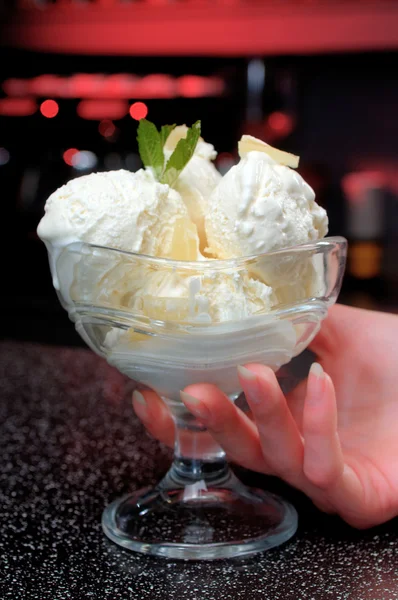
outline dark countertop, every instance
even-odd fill
[[[131,553],[116,546],[104,536],[100,524],[102,509],[112,500],[130,490],[156,482],[168,467],[171,453],[149,437],[134,415],[130,401],[132,384],[89,350],[3,340],[0,344],[1,444],[0,491],[1,534],[0,539],[0,600],[136,600],[220,600],[366,600],[398,600],[398,519],[367,531],[355,531],[338,518],[321,514],[300,494],[274,479],[239,470],[239,476],[246,481],[265,486],[290,498],[298,510],[300,522],[297,534],[283,546],[251,558],[212,563],[167,561]]]

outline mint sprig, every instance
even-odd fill
[[[176,125],[177,124],[172,124],[174,125],[165,125],[161,127],[160,135],[162,147],[162,150],[171,132],[175,129]]]
[[[155,125],[145,119],[140,119],[137,131],[137,139],[140,157],[145,167],[150,167],[152,168],[157,179],[161,178],[164,166],[164,161],[163,146],[161,142],[161,137]]]
[[[179,140],[173,152],[165,165],[164,153],[163,149],[168,137],[177,125],[164,125],[159,132],[154,124],[145,119],[141,119],[138,126],[137,133],[137,138],[140,157],[144,166],[152,169],[158,181],[173,186],[177,180],[181,172],[192,157],[201,133],[201,122],[197,121],[187,132],[186,137]]]

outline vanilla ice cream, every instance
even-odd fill
[[[272,289],[264,284],[249,277],[247,272],[237,273],[232,277],[216,271],[205,272],[200,276],[191,276],[176,272],[157,271],[150,273],[142,273],[144,280],[142,284],[130,300],[130,307],[136,312],[142,310],[148,317],[164,320],[172,318],[173,320],[206,323],[240,320],[259,312],[266,312],[270,311]]]
[[[217,156],[214,147],[200,138],[191,158],[181,171],[173,187],[158,182],[151,167],[133,173],[123,170],[91,174],[73,179],[53,193],[46,202],[45,213],[38,227],[38,236],[47,243],[55,288],[60,289],[55,264],[63,247],[73,242],[84,242],[103,247],[151,256],[212,263],[199,252],[205,249],[211,258],[226,259],[262,254],[316,240],[327,233],[327,213],[316,204],[314,192],[297,172],[285,165],[298,165],[298,157],[279,151],[250,136],[244,136],[239,144],[240,162],[222,177],[211,162]],[[201,276],[192,276],[188,270],[150,266],[115,253],[103,256],[98,252],[81,260],[76,252],[76,263],[69,264],[61,279],[69,283],[61,295],[72,300],[133,311],[137,314],[162,321],[216,323],[242,320],[252,315],[268,313],[274,305],[311,296],[317,271],[308,257],[304,260],[288,255],[276,260],[272,255],[244,272],[238,271],[233,278],[215,270],[204,268]],[[187,126],[179,126],[171,132],[163,148],[166,161],[187,131]]]
[[[274,316],[273,309],[281,306],[301,303],[312,297],[322,297],[325,292],[323,256],[310,249],[277,254],[272,252],[318,240],[327,233],[327,213],[315,203],[315,194],[298,173],[288,167],[298,166],[298,157],[277,150],[250,136],[244,136],[239,143],[240,162],[221,177],[212,162],[216,156],[215,148],[200,138],[195,147],[190,144],[185,126],[175,128],[158,149],[163,133],[144,126],[140,140],[147,167],[134,173],[123,170],[97,173],[72,179],[48,198],[37,232],[47,246],[54,285],[78,332],[88,345],[121,371],[170,398],[177,398],[180,389],[189,383],[207,381],[219,386],[233,397],[240,389],[235,366],[247,362],[263,362],[276,370],[302,349],[308,326]],[[174,155],[173,168],[178,177],[164,178],[168,160],[182,136],[187,140]],[[257,254],[256,260],[239,260]],[[170,181],[172,186],[158,181]]]
[[[196,228],[190,221],[186,207],[179,194],[167,185],[157,182],[150,170],[140,170],[134,173],[124,170],[91,174],[73,179],[57,190],[48,199],[45,206],[45,213],[38,226],[37,233],[47,246],[54,287],[58,290],[60,284],[55,263],[64,247],[74,242],[84,242],[130,252],[156,256],[196,260],[199,254],[199,241]],[[88,285],[96,285],[99,281],[94,279]]]
[[[213,190],[221,179],[221,175],[212,162],[217,156],[214,146],[206,142],[200,137],[193,156],[178,177],[175,188],[180,194],[186,205],[191,219],[197,227],[200,243],[200,250],[203,251],[206,245],[206,241],[204,224],[205,216],[208,212],[208,198]],[[169,158],[177,143],[180,138],[186,135],[187,126],[180,126],[175,128],[168,138],[164,149],[165,159]]]
[[[241,153],[242,158],[222,179],[208,199],[209,209],[205,223],[208,245],[207,251],[218,258],[226,258],[264,254],[298,245],[316,241],[327,233],[328,219],[325,210],[316,203],[314,191],[297,172],[287,166],[280,164],[266,152],[256,150]],[[313,259],[293,254],[280,256],[265,256],[250,273],[273,289],[270,305],[289,304],[314,296],[322,285]],[[257,140],[253,139],[255,149]]]
[[[226,173],[208,199],[209,208],[205,222],[208,250],[213,255],[221,259],[254,255],[315,241],[326,234],[328,222],[326,211],[316,204],[314,191],[298,173],[286,166],[279,164],[265,152],[253,151],[246,154],[239,162]]]
[[[101,249],[93,253],[85,254],[84,259],[75,262],[70,252],[62,256],[57,268],[63,272],[61,279],[68,279],[68,290],[63,290],[64,296],[68,293],[71,299],[76,302],[130,311],[135,315],[163,321],[202,323],[218,323],[228,321],[238,321],[255,314],[269,312],[271,308],[273,290],[262,282],[251,277],[246,269],[238,270],[232,273],[211,268],[211,264],[207,261],[208,268],[185,269],[172,264],[152,263],[150,261]],[[73,273],[72,277],[65,277],[68,271]]]
[[[45,213],[39,224],[37,231],[40,238],[55,247],[64,246],[72,242],[80,241],[127,251],[155,256],[169,256],[172,244],[175,225],[178,218],[187,218],[187,209],[179,194],[168,186],[157,182],[150,171],[140,170],[134,173],[124,170],[91,174],[73,179],[57,190],[48,199],[45,206]]]

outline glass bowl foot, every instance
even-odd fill
[[[265,491],[247,488],[240,481],[234,490],[227,487],[200,485],[205,483],[198,481],[191,485],[179,488],[167,489],[142,490],[114,501],[103,511],[102,526],[105,533],[112,541],[132,551],[174,559],[197,560],[209,560],[245,556],[270,549],[283,543],[293,536],[297,528],[297,513],[293,506],[287,501]]]

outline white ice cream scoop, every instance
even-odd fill
[[[157,182],[149,170],[140,170],[134,173],[124,170],[95,173],[70,180],[51,195],[46,202],[44,215],[39,224],[37,231],[40,238],[55,247],[59,247],[75,241],[81,241],[122,250],[155,256],[168,256],[173,242],[173,236],[176,220],[187,217],[187,209],[179,194],[168,186]]]
[[[325,236],[327,232],[328,220],[326,211],[315,202],[315,193],[298,173],[286,166],[279,164],[267,153],[260,151],[249,151],[238,163],[227,172],[208,198],[208,213],[205,220],[205,225],[209,252],[218,258],[227,258],[252,255],[276,250],[314,241]]]

